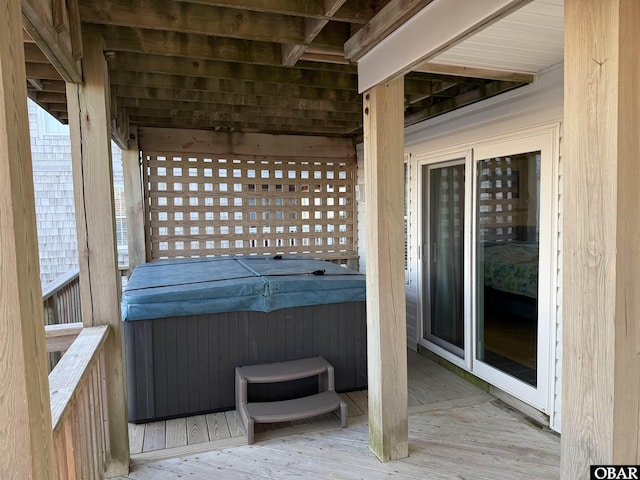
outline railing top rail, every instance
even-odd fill
[[[106,324],[102,326],[84,328],[49,376],[52,422],[54,431],[64,415],[66,409],[84,378],[89,366],[109,334],[109,328]]]
[[[79,276],[79,269],[75,268],[60,276],[56,279],[48,284],[43,288],[43,301],[45,301],[49,298],[54,295],[70,283],[76,280]]]

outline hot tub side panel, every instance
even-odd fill
[[[320,355],[324,357],[334,366],[336,391],[346,391],[367,388],[366,329],[366,302],[346,302],[342,303],[288,308],[267,313],[250,311],[220,313],[124,322],[129,421],[141,422],[235,408],[234,368],[239,366],[274,362]],[[253,385],[248,395],[255,401],[276,400],[314,393],[317,388],[317,381],[307,379],[303,381],[272,385]]]

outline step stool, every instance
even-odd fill
[[[347,407],[334,390],[334,370],[332,365],[321,356],[288,361],[239,367],[235,368],[236,394],[236,407],[240,415],[247,437],[248,444],[252,444],[254,440],[254,424],[290,421],[317,416],[334,411],[340,411],[341,425],[344,429],[347,425]],[[306,378],[318,375],[319,393],[313,395],[286,400],[267,402],[249,402],[247,392],[247,384],[252,383],[275,383]]]

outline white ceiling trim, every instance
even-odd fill
[[[511,72],[523,72],[535,74],[562,61],[564,57],[564,21],[563,0],[536,0],[522,8],[436,56],[431,62],[441,64],[462,67],[478,67]]]
[[[434,0],[407,22],[382,41],[358,61],[358,85],[360,93],[370,88],[407,71],[417,64],[434,57],[456,43],[493,23],[506,14],[527,4],[530,0],[487,0],[470,2],[466,0]]]

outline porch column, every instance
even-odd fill
[[[47,371],[42,298],[39,275],[39,263],[27,104],[26,82],[21,9],[21,2],[17,0],[0,0],[2,15],[0,31],[0,478],[7,479],[53,479],[56,475],[54,460],[50,398]]]
[[[640,3],[636,0],[565,0],[565,42],[564,205],[563,348],[562,479],[588,478],[590,464],[640,464],[640,314],[640,125],[640,58],[636,50],[640,42]]]
[[[67,83],[67,97],[71,132],[73,173],[80,275],[80,288],[83,322],[85,326],[109,325],[111,332],[105,346],[108,420],[109,435],[107,476],[127,474],[129,465],[129,446],[125,390],[123,345],[121,329],[120,308],[121,293],[117,258],[109,112],[109,90],[107,65],[103,54],[104,48],[102,37],[84,31],[83,38],[84,56],[82,60],[84,83],[78,84]]]
[[[127,150],[122,150],[122,156],[127,223],[128,258],[130,273],[136,265],[146,262],[146,252],[143,186],[141,171],[139,146],[137,128],[131,126],[129,141]]]
[[[404,197],[403,170],[404,114],[404,85],[402,76],[371,89],[364,93],[364,126],[366,226],[367,345],[368,351],[369,447],[382,462],[402,458],[408,455],[406,316],[404,274],[404,248],[403,201]]]

